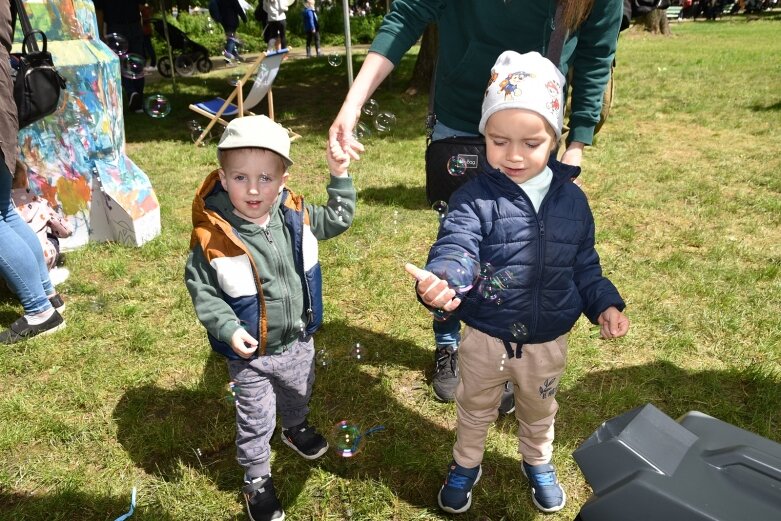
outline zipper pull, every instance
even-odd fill
[[[267,227],[260,228],[263,232],[268,241],[268,242],[273,244],[273,242],[270,231]]]
[[[544,238],[545,234],[545,228],[543,220],[542,222],[541,220],[539,225],[540,233],[540,237],[543,238]]]

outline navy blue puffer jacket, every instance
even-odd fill
[[[552,340],[569,331],[583,312],[594,325],[600,313],[612,305],[622,311],[625,305],[615,286],[603,276],[598,255],[594,247],[595,225],[585,194],[570,179],[578,174],[580,169],[551,160],[548,165],[553,173],[552,184],[537,213],[528,197],[519,186],[498,170],[491,170],[470,181],[452,195],[447,216],[441,224],[437,241],[431,248],[426,269],[433,270],[444,254],[466,252],[482,264],[489,263],[495,271],[502,269],[512,274],[512,282],[499,292],[496,299],[486,298],[479,284],[470,290],[454,314],[467,324],[491,336],[511,342],[538,343]],[[528,331],[528,336],[522,339],[513,334],[513,326],[522,323]]]

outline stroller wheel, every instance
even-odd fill
[[[158,60],[157,67],[159,72],[163,77],[170,78],[172,74],[172,68],[171,63],[168,57],[162,57]]]
[[[207,73],[211,71],[213,66],[211,59],[207,56],[201,56],[196,62],[196,66],[197,70],[201,73]]]

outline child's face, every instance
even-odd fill
[[[268,150],[256,148],[248,148],[228,151],[223,154],[220,172],[220,178],[222,186],[226,190],[233,205],[235,214],[250,222],[260,225],[265,225],[268,219],[269,211],[279,194],[288,175],[284,167],[282,159],[275,153]]]
[[[485,131],[487,160],[492,167],[499,170],[516,183],[523,183],[541,173],[545,167],[555,143],[555,135],[544,118],[535,112],[515,108],[502,110],[492,114],[486,122]]]

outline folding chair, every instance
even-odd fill
[[[281,49],[277,51],[270,51],[262,53],[252,64],[242,78],[238,80],[236,86],[226,100],[219,97],[206,101],[189,105],[189,109],[210,119],[209,123],[195,142],[196,147],[200,145],[216,123],[227,126],[228,122],[222,117],[254,115],[249,109],[254,108],[264,97],[268,97],[269,118],[274,120],[274,111],[271,87],[277,75],[283,57],[288,53],[288,49]],[[243,89],[252,75],[258,72],[245,100]],[[291,139],[302,137],[288,129]],[[236,104],[232,103],[235,97]]]

